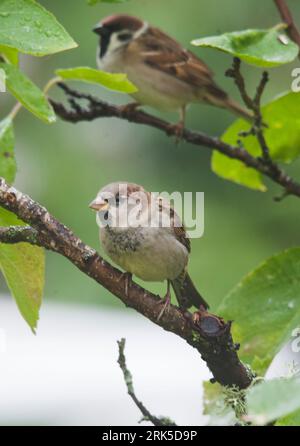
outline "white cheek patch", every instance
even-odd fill
[[[98,46],[97,50],[96,59],[98,68],[102,70],[113,71],[114,71],[115,59],[117,57],[116,53],[123,45],[124,47],[124,42],[119,41],[117,34],[118,33],[115,33],[110,36],[110,40],[107,48],[103,56],[101,58],[100,54],[100,50]]]
[[[108,45],[107,53],[116,51],[117,50],[125,44],[127,43],[122,42],[118,39],[118,35],[117,33],[113,33],[110,38],[109,47]]]

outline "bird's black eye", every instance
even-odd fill
[[[118,40],[122,42],[124,42],[130,40],[132,38],[132,34],[129,32],[124,32],[119,34],[118,35]]]

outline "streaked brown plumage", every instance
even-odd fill
[[[229,110],[247,120],[251,119],[252,115],[229,97],[214,81],[212,72],[205,63],[190,51],[183,48],[181,44],[157,28],[150,26],[138,18],[125,15],[114,15],[103,20],[93,30],[100,35],[100,50],[97,54],[97,61],[99,68],[112,72],[125,72],[130,80],[137,86],[139,92],[132,94],[138,103],[148,105],[161,110],[179,110],[181,115],[181,125],[184,125],[185,109],[189,103],[203,102]]]

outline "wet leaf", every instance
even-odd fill
[[[26,243],[21,243],[14,245],[0,244],[0,269],[23,317],[33,331],[35,330],[39,316],[39,311],[41,303],[44,285],[45,258],[43,249]],[[17,219],[15,215],[3,209],[0,209],[0,226],[23,225],[24,223]]]
[[[292,379],[275,379],[259,383],[248,390],[246,399],[248,412],[246,418],[249,421],[256,425],[266,425],[280,418],[288,415],[300,408],[300,379],[290,378]]]
[[[77,45],[60,23],[56,19],[53,14],[48,11],[42,6],[34,0],[1,0],[0,5],[0,44],[17,50],[21,52],[37,56],[42,56],[55,53],[77,47]]]
[[[225,319],[234,321],[232,329],[235,340],[241,344],[239,355],[243,361],[250,364],[258,373],[263,374],[276,354],[287,341],[291,338],[293,330],[300,325],[300,247],[287,250],[268,259],[256,269],[250,273],[225,297],[218,310]]]
[[[254,29],[250,29],[242,31],[226,33],[218,36],[206,37],[193,40],[192,44],[198,46],[212,48],[225,52],[250,64],[266,67],[273,67],[292,62],[299,55],[299,47],[289,38],[285,32],[285,25],[280,25],[267,30]]]
[[[55,114],[52,108],[44,94],[27,76],[16,67],[10,64],[0,63],[0,67],[6,72],[6,85],[8,90],[20,101],[23,106],[40,119],[47,123],[53,123],[56,119]]]

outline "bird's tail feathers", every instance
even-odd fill
[[[180,277],[176,279],[171,282],[173,288],[180,307],[188,309],[192,306],[199,308],[201,306],[205,307],[207,310],[209,307],[208,303],[204,299],[197,290],[190,277],[186,272],[184,280]]]
[[[199,96],[200,101],[204,101],[212,105],[223,108],[227,109],[236,115],[248,121],[249,122],[253,122],[253,117],[254,119],[253,113],[249,111],[245,108],[240,105],[235,101],[228,96],[224,91],[215,84],[210,84],[206,89],[205,95],[203,97],[203,91],[201,91],[200,98]]]

